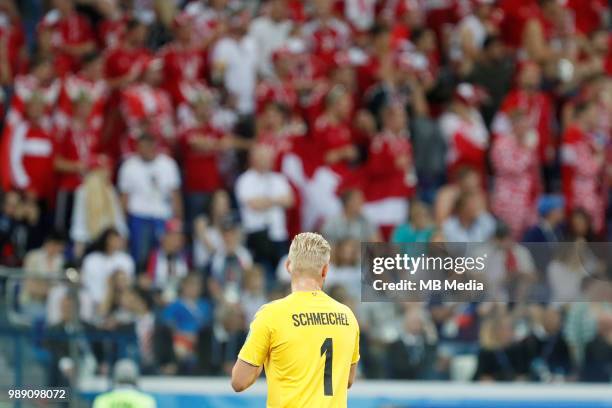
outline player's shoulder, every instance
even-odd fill
[[[347,305],[335,299],[328,295],[327,296],[329,300],[329,301],[333,308],[335,308],[338,312],[345,313],[356,323],[357,320],[352,309]]]
[[[288,302],[287,297],[284,297],[279,299],[271,301],[261,306],[256,313],[256,317],[264,317],[276,314],[280,311],[284,310],[287,303]]]

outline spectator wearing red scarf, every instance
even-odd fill
[[[401,104],[391,104],[384,108],[382,115],[383,119],[383,130],[372,139],[369,150],[368,159],[365,165],[364,172],[366,205],[364,207],[364,213],[370,222],[386,231],[390,232],[393,227],[405,221],[408,211],[408,200],[414,196],[417,182],[412,149],[408,132],[408,122],[405,107]]]
[[[54,52],[56,69],[59,75],[63,76],[71,72],[76,72],[81,66],[81,60],[83,56],[95,50],[96,46],[94,32],[90,23],[87,18],[76,11],[73,0],[53,0],[54,9],[48,12],[41,23],[39,36],[43,48],[49,47],[48,51]]]
[[[170,95],[175,106],[186,100],[186,95],[182,92],[181,88],[186,85],[191,85],[195,82],[203,82],[204,64],[204,59],[202,49],[195,40],[194,33],[194,17],[186,13],[182,13],[175,17],[174,26],[175,40],[162,48],[158,54],[163,61],[163,86]]]
[[[542,75],[540,66],[533,62],[527,61],[519,65],[516,81],[516,87],[506,95],[492,125],[493,131],[499,134],[507,134],[510,130],[510,124],[508,118],[509,112],[519,109],[525,112],[530,125],[536,132],[538,157],[540,164],[549,165],[555,157],[555,138],[553,132],[553,108],[551,100],[547,94],[540,90]]]
[[[526,110],[515,110],[510,113],[509,117],[511,129],[508,134],[498,135],[494,140],[491,155],[491,161],[495,176],[495,185],[492,198],[492,207],[493,213],[507,224],[514,239],[521,237],[527,228],[537,221],[536,205],[540,184],[537,151],[537,137],[530,125]]]
[[[597,108],[594,102],[589,101],[578,104],[575,108],[575,120],[565,132],[562,138],[561,156],[562,184],[563,192],[566,202],[567,210],[584,209],[592,219],[594,231],[598,234],[602,232],[604,225],[604,196],[602,191],[601,180],[603,173],[605,156],[603,146],[595,141],[591,132],[595,129],[597,121]]]
[[[489,144],[489,133],[477,108],[479,100],[478,91],[472,84],[462,83],[456,87],[453,100],[447,112],[440,117],[440,126],[447,143],[447,165],[449,177],[453,178],[461,167],[470,167],[477,171],[484,183],[486,168],[486,154]]]

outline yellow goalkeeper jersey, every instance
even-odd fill
[[[267,408],[338,408],[347,406],[347,390],[350,367],[359,360],[359,329],[355,316],[347,306],[336,301],[321,291],[304,291],[293,293],[282,299],[270,303],[261,307],[250,326],[250,332],[238,356],[243,361],[254,366],[264,365],[268,386]]]

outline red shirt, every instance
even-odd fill
[[[504,99],[499,111],[508,114],[513,110],[519,108],[525,111],[529,116],[533,126],[538,132],[538,150],[540,161],[546,164],[553,157],[548,153],[554,147],[555,143],[551,126],[553,113],[550,98],[543,92],[530,93],[519,89],[514,89]]]
[[[601,27],[602,22],[602,18],[608,5],[606,0],[567,0],[567,7],[573,12],[576,29],[581,33],[587,35]]]
[[[142,68],[144,64],[151,56],[150,52],[144,48],[132,49],[120,46],[109,52],[106,57],[105,72],[108,79],[115,79],[121,77],[129,73],[133,69],[138,67]]]
[[[525,25],[530,19],[535,18],[539,15],[539,8],[536,0],[502,0],[499,4],[500,9],[503,11],[504,15],[500,29],[502,37],[506,44],[515,49],[522,47],[523,33]]]
[[[98,36],[103,48],[108,49],[113,48],[119,46],[121,39],[125,32],[126,24],[126,19],[124,18],[114,20],[106,20],[102,21],[99,25],[98,32]]]
[[[321,60],[327,70],[334,66],[334,56],[336,52],[345,49],[349,42],[350,30],[348,26],[343,22],[335,18],[325,22],[315,20],[311,21],[304,26],[304,31],[314,54]]]
[[[7,41],[7,55],[13,79],[18,74],[22,73],[27,70],[24,62],[20,57],[20,52],[25,45],[25,34],[20,22],[12,22],[5,26],[0,25],[0,42]]]
[[[4,188],[13,188],[33,192],[38,198],[51,199],[55,190],[53,164],[54,143],[51,133],[38,126],[34,126],[27,122],[21,122],[15,126],[7,127],[2,142],[2,176]]]
[[[85,93],[91,98],[92,104],[90,118],[95,119],[94,124],[98,129],[102,126],[104,111],[108,95],[108,90],[105,81],[92,81],[77,75],[70,75],[63,80],[62,87],[59,94],[55,117],[55,124],[59,131],[63,131],[70,125],[70,121],[74,110],[74,103],[81,93]]]
[[[194,138],[203,137],[214,140],[218,140],[222,138],[222,132],[207,125],[201,127],[192,129],[188,131],[182,136],[180,145],[182,154],[184,173],[184,185],[187,192],[213,192],[218,189],[223,187],[223,184],[218,165],[219,153],[216,151],[205,151],[197,150],[189,144]]]
[[[259,83],[256,88],[256,108],[257,112],[261,113],[267,104],[273,102],[280,103],[286,105],[292,112],[296,113],[298,109],[298,95],[295,89],[290,82],[283,82],[276,80],[264,80]]]
[[[368,160],[365,166],[366,178],[365,194],[367,201],[374,201],[386,198],[397,197],[409,198],[414,195],[416,184],[416,174],[413,165],[413,156],[411,144],[407,135],[395,135],[389,132],[385,132],[373,138],[369,150]],[[398,168],[396,161],[403,156],[407,157],[409,162],[407,168]]]
[[[57,142],[57,147],[56,154],[66,160],[76,161],[83,163],[87,163],[98,140],[98,134],[92,126],[79,130],[73,125],[65,131]],[[59,188],[63,190],[74,191],[82,182],[82,175],[75,173],[59,173]]]
[[[177,44],[170,44],[161,50],[160,55],[163,59],[164,75],[165,80],[164,87],[170,94],[175,104],[185,101],[185,97],[182,93],[180,87],[181,83],[185,82],[192,83],[195,81],[201,81],[203,77],[204,62],[202,52],[194,48],[189,49]]]
[[[281,132],[263,132],[257,135],[257,143],[267,145],[274,151],[275,163],[274,169],[277,171],[281,171],[282,162],[284,155],[292,151],[293,151],[293,142],[296,137],[285,132],[279,131]]]
[[[321,116],[316,120],[313,136],[314,145],[318,147],[318,158],[323,164],[326,156],[330,151],[340,148],[352,145],[353,141],[352,133],[350,127],[344,123],[331,123],[325,116]],[[342,175],[348,173],[348,163],[341,161],[330,166],[333,170]]]
[[[45,17],[42,23],[44,29],[51,29],[51,42],[54,47],[71,46],[81,45],[95,40],[94,32],[87,18],[76,12],[71,13],[69,16],[61,17],[58,21],[54,21],[56,11],[51,10]],[[55,67],[59,75],[62,76],[70,72],[76,72],[80,67],[80,62],[78,58],[66,53],[58,52],[55,61]]]

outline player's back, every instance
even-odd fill
[[[311,292],[296,292],[282,299],[266,305],[258,312],[252,325],[249,337],[239,357],[248,363],[258,365],[259,354],[267,353],[268,357],[264,364],[268,385],[268,407],[289,407],[293,408],[308,407],[327,408],[347,407],[347,389],[351,365],[359,360],[359,331],[356,319],[348,307],[334,300],[322,291]],[[266,343],[269,350],[263,352]]]

